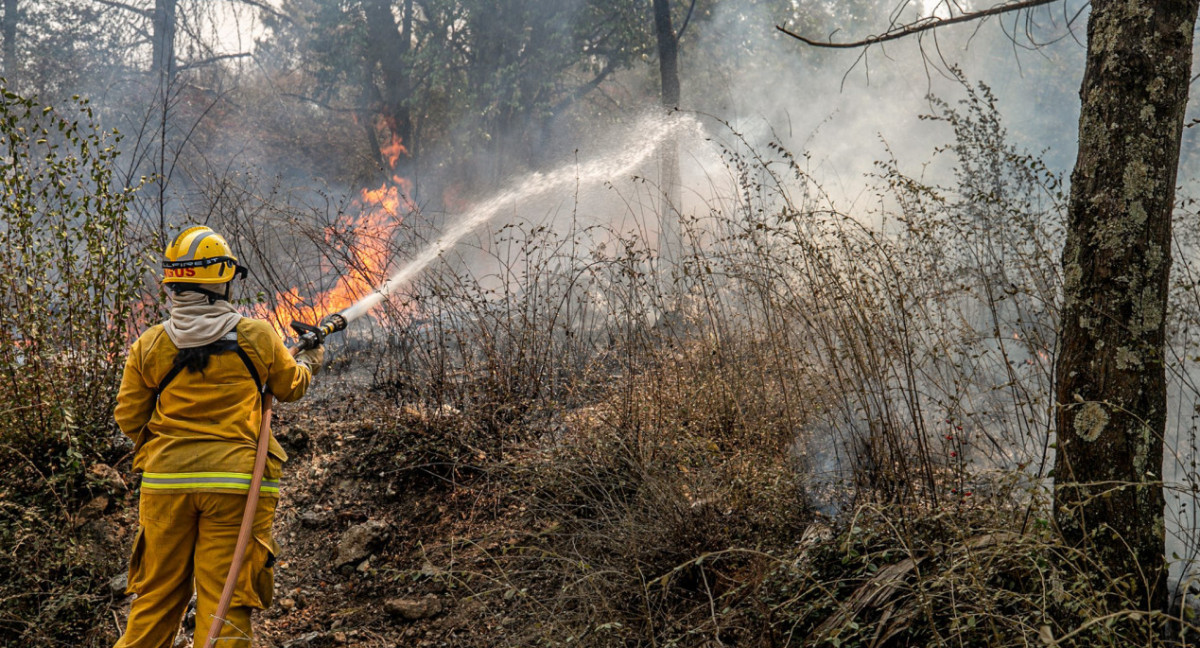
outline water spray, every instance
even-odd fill
[[[495,216],[505,206],[578,184],[597,183],[628,174],[650,157],[663,142],[683,131],[699,132],[700,125],[693,117],[677,114],[667,117],[646,117],[638,123],[619,151],[580,166],[566,166],[548,173],[535,172],[526,177],[520,184],[478,203],[447,231],[389,278],[374,291],[340,312],[327,316],[316,326],[293,321],[291,326],[300,336],[300,349],[311,348],[322,343],[326,336],[344,329],[351,323],[371,311],[400,287],[409,283],[417,274],[470,233]]]

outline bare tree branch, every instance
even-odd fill
[[[814,47],[846,49],[863,47],[906,37],[915,34],[954,24],[971,21],[1048,4],[1059,0],[1020,0],[1015,2],[1006,3],[984,10],[965,13],[947,18],[929,17],[887,32],[856,41],[839,43],[815,40],[795,33],[781,25],[776,26],[776,30]]]
[[[275,17],[290,23],[294,23],[294,20],[289,16],[279,11],[266,2],[261,2],[257,0],[233,0],[258,9]]]
[[[239,58],[245,58],[252,55],[244,52],[242,53],[236,53],[216,55],[207,58],[189,62],[185,64],[181,64],[176,68],[179,72],[204,66],[223,60]]]
[[[696,0],[692,0],[692,1],[684,20],[676,35],[677,39],[681,39],[688,26],[690,23],[696,4]]]
[[[114,0],[92,0],[98,4],[131,12],[147,19],[152,19],[152,11]]]
[[[596,88],[614,71],[613,65],[607,65],[591,80],[577,88],[554,105],[551,109],[551,113],[556,115],[571,104],[585,96]]]

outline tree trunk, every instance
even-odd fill
[[[677,262],[682,252],[682,226],[678,212],[679,206],[679,176],[678,143],[672,138],[664,142],[660,156],[662,202],[660,208],[660,255],[666,262]],[[672,24],[669,0],[653,0],[654,21],[658,48],[661,85],[661,102],[669,114],[677,109],[680,101],[680,82],[678,72],[678,36]]]
[[[411,199],[416,203],[419,180],[417,162],[419,153],[416,126],[413,120],[410,102],[412,92],[411,69],[409,61],[403,60],[405,72],[400,90],[403,94],[403,102],[398,108],[401,112],[399,116],[402,126],[399,126],[407,153],[406,164],[403,176],[411,181]],[[401,44],[402,56],[407,58],[411,51],[413,35],[414,0],[405,0],[401,25]]]
[[[382,112],[392,135],[399,137],[399,143],[405,147],[393,165],[381,155],[381,162],[390,169],[390,174],[411,179],[413,159],[412,150],[414,129],[409,106],[411,87],[410,71],[406,59],[411,47],[413,12],[413,0],[405,0],[401,25],[397,27],[390,0],[366,0],[363,5],[367,26],[370,56],[380,65],[384,83]]]
[[[677,107],[680,99],[680,83],[678,73],[678,44],[677,35],[672,24],[669,0],[653,0],[654,17],[660,68],[662,99],[662,105],[668,109],[673,109]]]
[[[1189,87],[1192,44],[1198,0],[1093,0],[1089,21],[1087,63],[1082,87],[1078,158],[1071,180],[1067,240],[1063,255],[1064,293],[1060,354],[1056,365],[1057,391],[1054,517],[1066,540],[1081,547],[1113,577],[1126,578],[1144,609],[1165,609],[1167,598],[1164,552],[1163,439],[1166,424],[1165,321],[1171,253],[1171,219],[1183,121]]]
[[[4,0],[3,9],[3,58],[4,74],[10,86],[16,83],[18,75],[18,64],[16,50],[16,42],[18,19],[18,0]]]
[[[176,12],[177,0],[155,0],[155,4],[152,21],[153,31],[153,45],[151,74],[165,87],[170,87],[174,80],[176,71],[175,58],[175,46]]]

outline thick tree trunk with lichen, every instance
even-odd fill
[[[1189,86],[1193,36],[1198,0],[1093,0],[1088,29],[1087,65],[1082,87],[1078,158],[1072,177],[1064,258],[1064,306],[1057,374],[1057,446],[1054,501],[1056,522],[1067,540],[1082,547],[1114,577],[1127,578],[1144,607],[1159,609],[1166,607],[1162,473],[1166,404],[1164,349],[1173,202],[1183,120]]]

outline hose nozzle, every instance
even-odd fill
[[[324,318],[319,325],[315,326],[297,321],[292,321],[291,326],[299,336],[298,346],[301,350],[314,348],[323,344],[326,337],[331,334],[345,329],[348,323],[346,319],[339,313],[334,313]]]

